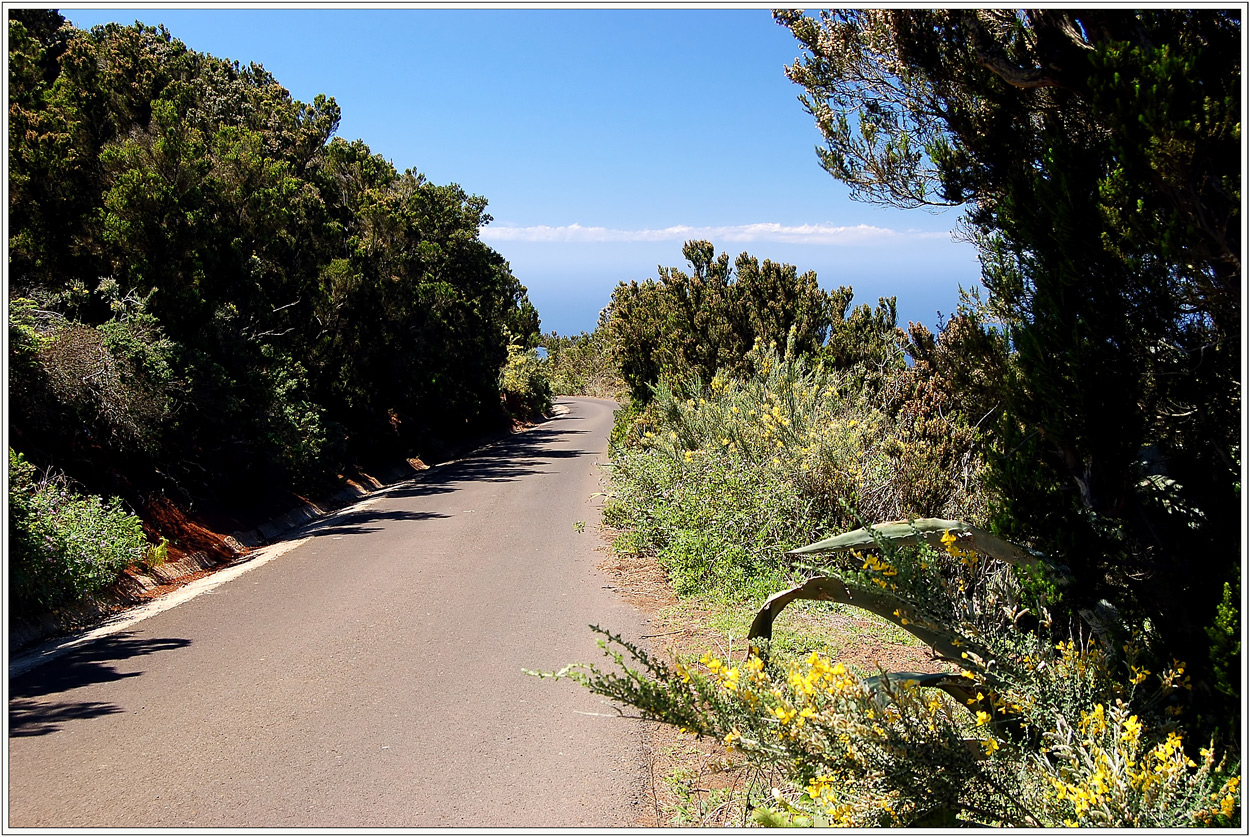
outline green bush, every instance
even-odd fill
[[[311,490],[328,470],[327,463],[342,455],[342,429],[325,417],[326,410],[311,397],[307,371],[301,362],[265,347],[261,355],[270,363],[263,373],[269,403],[257,411],[256,417],[262,427],[260,434],[272,456],[289,472],[297,489]]]
[[[40,427],[45,433],[54,426],[71,438],[85,428],[95,438],[112,447],[132,452],[154,452],[159,445],[176,396],[183,391],[172,370],[175,344],[164,335],[155,318],[147,312],[148,301],[131,294],[122,298],[112,280],[103,280],[93,297],[80,287],[83,303],[109,308],[111,316],[96,327],[41,307],[34,299],[16,298],[9,302],[12,387],[21,396],[15,404],[15,424]]]
[[[144,558],[146,547],[140,519],[124,510],[119,499],[80,494],[72,489],[64,477],[54,474],[39,476],[34,468],[22,455],[9,448],[9,526],[11,601],[14,615],[22,616],[87,598],[116,581],[125,567]]]
[[[507,362],[500,375],[500,387],[505,407],[511,416],[524,421],[532,421],[550,413],[552,406],[552,391],[545,362],[539,358],[535,348],[526,349],[514,344],[509,346]]]
[[[803,533],[843,529],[858,525],[858,514],[877,519],[941,516],[979,520],[984,506],[979,490],[978,434],[955,415],[915,417],[911,412],[890,409],[890,388],[873,394],[862,385],[856,369],[832,370],[768,350],[752,352],[753,375],[739,380],[718,374],[709,384],[687,384],[685,399],[661,382],[648,405],[619,411],[612,449],[612,496],[605,510],[605,523],[637,534],[630,540],[655,553],[679,594],[734,599],[761,594],[784,580],[793,569],[783,553],[802,544]]]
[[[791,265],[759,260],[747,253],[740,254],[731,267],[728,254],[715,255],[715,246],[707,241],[687,241],[681,251],[693,271],[688,275],[678,268],[659,268],[659,279],[618,284],[606,309],[600,314],[600,328],[607,333],[613,357],[633,401],[647,402],[653,385],[665,377],[702,377],[705,381],[721,369],[744,375],[750,370],[752,345],[790,346],[800,353],[814,353],[824,344],[831,330],[838,330],[853,293],[847,286],[831,292],[820,289],[815,271],[800,273]]]
[[[626,385],[620,376],[611,357],[606,328],[599,327],[589,334],[583,332],[578,335],[563,337],[553,332],[542,339],[548,352],[547,365],[553,393],[559,395],[584,396],[610,399],[622,402],[628,398]]]

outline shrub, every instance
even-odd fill
[[[620,402],[627,400],[627,388],[610,357],[610,347],[605,328],[600,327],[591,332],[562,338],[554,332],[544,338],[544,347],[549,351],[546,361],[553,394],[606,398]]]
[[[500,388],[506,409],[514,417],[523,421],[532,421],[549,413],[552,406],[552,396],[550,383],[544,361],[539,358],[535,349],[525,349],[517,345],[510,345],[507,362],[500,375]]]
[[[613,491],[604,520],[616,528],[637,530],[639,541],[658,556],[680,595],[700,593],[731,598],[760,594],[782,582],[791,565],[783,553],[801,544],[799,533],[834,530],[857,525],[857,512],[881,519],[936,515],[978,519],[980,512],[978,434],[956,417],[929,416],[921,420],[887,410],[890,392],[870,393],[859,383],[857,370],[833,370],[758,347],[752,354],[753,375],[739,380],[720,373],[708,384],[686,384],[684,398],[662,381],[646,408],[632,407],[618,416],[611,468]],[[924,442],[932,435],[945,435],[946,444],[937,447]]]
[[[146,545],[139,519],[123,509],[120,499],[81,494],[73,490],[63,476],[51,473],[39,476],[28,460],[9,448],[9,525],[11,592],[14,614],[22,616],[89,597],[116,581],[124,568],[145,557]]]
[[[268,447],[270,455],[288,471],[298,489],[307,490],[316,486],[319,477],[323,479],[330,459],[342,454],[342,432],[340,427],[325,418],[325,409],[315,402],[311,394],[307,371],[302,363],[269,347],[263,347],[260,354],[268,362],[262,373],[268,403],[255,414],[261,428],[258,434]]]
[[[759,612],[748,657],[740,663],[705,655],[697,662],[666,664],[611,633],[601,645],[616,664],[608,672],[584,664],[559,671],[599,694],[640,709],[642,717],[718,739],[753,766],[777,770],[784,779],[771,798],[757,798],[756,821],[774,825],[921,826],[1132,827],[1155,828],[1202,825],[1240,825],[1238,764],[1188,740],[1184,727],[1191,684],[1181,661],[1154,663],[1145,645],[1114,648],[1096,637],[1055,642],[1044,605],[1023,606],[1006,559],[1026,561],[1037,557],[966,524],[937,520],[899,534],[899,525],[855,532],[812,546],[809,551],[837,549],[832,575],[771,598]],[[817,652],[790,658],[769,655],[766,627],[786,603],[800,593],[858,604],[889,619],[931,643],[936,655],[959,673],[884,672],[866,678]],[[832,596],[833,584],[844,584],[847,596]],[[1158,639],[1142,625],[1140,634]]]
[[[9,302],[13,390],[21,396],[15,404],[19,422],[46,431],[59,427],[61,435],[73,437],[83,430],[100,442],[127,452],[154,452],[159,445],[174,399],[183,387],[171,371],[176,344],[164,336],[155,318],[147,310],[148,300],[132,295],[120,297],[115,282],[102,280],[94,298],[81,288],[83,298],[108,308],[113,316],[97,326],[70,319],[54,311],[41,309],[33,299],[15,298]]]
[[[633,400],[644,402],[650,398],[650,390],[663,376],[700,376],[706,380],[722,369],[745,375],[750,367],[749,351],[753,344],[791,345],[800,352],[813,353],[824,344],[830,332],[842,318],[853,294],[846,286],[831,292],[820,289],[815,272],[798,273],[795,266],[760,260],[744,252],[731,265],[728,254],[716,255],[712,242],[687,241],[681,251],[692,269],[690,276],[676,268],[659,268],[659,279],[618,284],[600,318],[601,329],[606,330],[616,364]]]

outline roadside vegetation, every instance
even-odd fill
[[[340,113],[332,98],[297,103],[269,72],[191,51],[164,29],[110,25],[81,32],[49,9],[9,10],[9,569],[11,614],[25,616],[96,595],[131,565],[160,562],[179,548],[152,521],[172,503],[224,522],[378,463],[430,454],[548,412],[554,395],[582,394],[619,400],[604,517],[619,555],[655,558],[673,590],[749,640],[745,656],[710,648],[666,658],[602,627],[611,666],[575,665],[560,673],[642,715],[718,743],[750,778],[715,800],[759,825],[1241,827],[1242,419],[1241,22],[1235,9],[869,10],[775,14],[802,52],[788,73],[825,140],[818,163],[860,199],[911,209],[962,207],[960,233],[979,247],[981,279],[937,330],[897,323],[895,298],[853,307],[851,287],[822,288],[814,273],[692,240],[681,249],[687,266],[618,286],[594,333],[550,337],[504,259],[480,240],[487,201],[393,166],[363,142],[335,137]],[[844,662],[819,625],[852,612],[931,652],[925,670],[883,671]]]
[[[11,542],[18,611],[87,596],[160,541],[156,510],[172,504],[225,525],[241,516],[273,513],[366,468],[411,457],[436,457],[473,438],[508,426],[505,404],[525,420],[546,411],[548,399],[530,351],[540,333],[538,315],[504,259],[480,240],[478,231],[491,220],[484,199],[393,166],[363,142],[336,137],[341,111],[332,98],[297,102],[266,69],[194,52],[163,28],[109,24],[83,32],[50,8],[9,10],[8,335]],[[148,536],[136,538],[136,519],[148,523]],[[171,532],[170,550],[191,548]]]
[[[574,665],[559,673],[663,723],[718,742],[751,778],[709,802],[763,825],[1113,827],[1240,826],[1241,493],[1239,20],[1235,12],[1205,10],[778,12],[803,52],[788,72],[826,140],[819,163],[860,198],[906,208],[964,206],[963,233],[981,249],[981,282],[937,331],[895,324],[893,299],[847,312],[851,289],[821,290],[812,274],[742,255],[733,265],[708,242],[689,242],[682,252],[691,269],[619,286],[598,328],[630,393],[613,437],[610,496],[604,511],[618,554],[653,554],[676,592],[705,607],[754,612],[744,657],[715,650],[669,658],[601,628],[612,666]],[[852,609],[910,635],[932,653],[928,670],[888,672],[845,664],[818,642],[775,641],[792,602],[809,603],[804,622]]]
[[[567,336],[552,332],[543,336],[540,341],[547,352],[547,371],[552,392],[558,395],[571,395],[610,399],[623,403],[628,401],[624,382],[610,355],[611,348],[604,330],[597,327],[593,332]]]
[[[50,472],[41,474],[20,455],[10,449],[8,467],[9,491],[9,536],[7,544],[10,585],[10,612],[20,618],[95,594],[111,584],[123,569],[142,560],[150,552],[139,519],[125,510],[117,498],[104,499],[75,491],[61,474]]]

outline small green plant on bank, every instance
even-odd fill
[[[20,454],[9,449],[9,558],[12,613],[20,616],[87,598],[116,581],[124,568],[144,558],[147,549],[140,520],[122,508],[120,500],[81,494],[71,488],[65,478],[54,473],[39,475],[34,466]]]
[[[1152,658],[1149,626],[1136,626],[1143,640],[1112,648],[1102,638],[1079,636],[1056,642],[1044,603],[1029,600],[1010,568],[1015,561],[1045,560],[954,520],[943,528],[918,521],[909,537],[894,523],[812,545],[806,553],[827,555],[826,575],[769,599],[752,627],[752,650],[743,661],[704,655],[696,665],[664,662],[606,630],[603,646],[616,665],[605,671],[592,666],[570,666],[555,676],[572,678],[595,692],[640,710],[640,716],[718,739],[750,765],[780,771],[772,800],[758,807],[753,818],[764,825],[921,826],[1126,827],[1149,828],[1240,824],[1239,764],[1215,747],[1187,740],[1185,722],[1191,685],[1182,661]],[[936,675],[899,672],[862,677],[824,655],[786,656],[769,647],[772,619],[795,597],[837,598],[836,585],[854,593],[845,597],[924,639],[950,670]]]
[[[168,559],[168,540],[162,536],[159,543],[148,547],[145,553],[144,562],[149,568],[156,568],[164,565]]]

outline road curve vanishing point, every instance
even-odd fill
[[[92,639],[9,681],[8,828],[213,827],[622,827],[635,822],[646,799],[641,727],[577,685],[528,677],[521,669],[555,669],[573,661],[601,661],[592,622],[637,638],[645,633],[643,617],[613,593],[597,565],[597,500],[613,404],[595,399],[566,399],[566,414],[294,534],[303,540],[277,559],[112,635]]]

